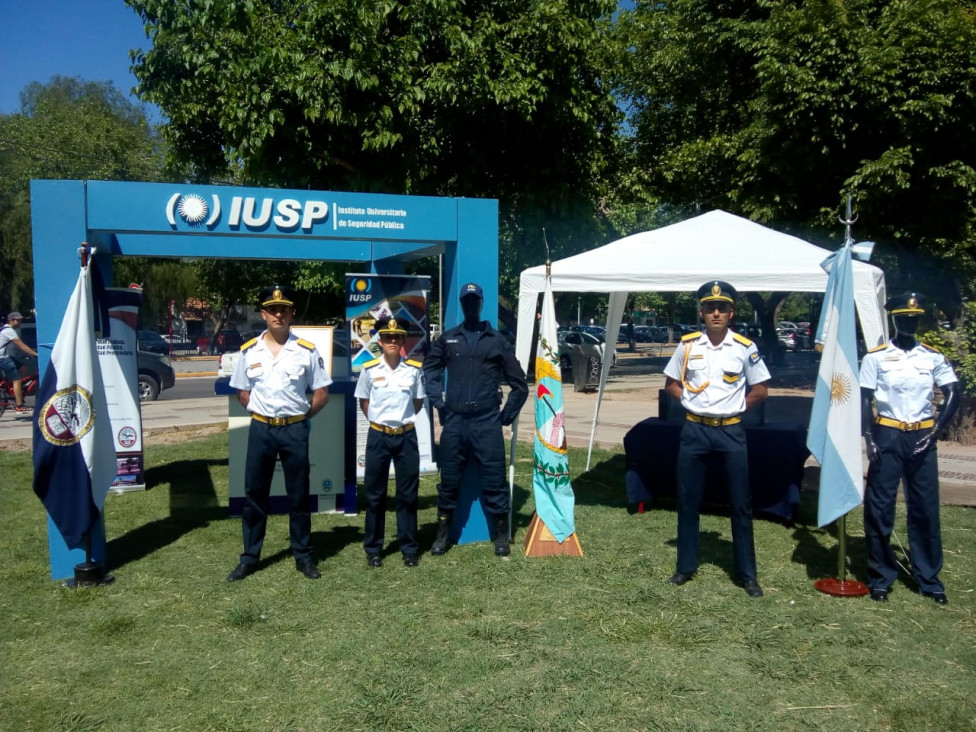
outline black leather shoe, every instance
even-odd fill
[[[944,592],[922,592],[923,596],[930,598],[940,605],[948,605],[948,598]]]
[[[227,577],[227,582],[233,582],[241,580],[253,573],[257,569],[255,565],[242,562],[241,561]]]
[[[695,573],[688,573],[676,572],[669,578],[668,582],[674,585],[682,585],[686,583],[692,579]]]
[[[367,557],[367,563],[369,567],[374,568],[378,568],[382,566],[382,557],[378,554],[368,554]]]
[[[406,567],[417,567],[419,564],[419,558],[415,555],[403,555],[403,562]]]
[[[296,561],[296,569],[302,573],[307,579],[319,579],[321,576],[319,569],[311,559],[306,559],[301,561]]]
[[[888,590],[882,589],[870,589],[870,599],[877,602],[888,602]]]
[[[750,597],[757,598],[761,597],[764,595],[763,591],[758,582],[754,580],[744,582],[743,586],[746,592]]]

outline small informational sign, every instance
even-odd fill
[[[96,343],[116,452],[117,470],[111,489],[117,492],[145,489],[141,410],[138,391],[137,337],[138,317],[142,299],[142,289],[131,288],[105,288],[103,295],[109,318],[108,329],[103,328],[102,337],[96,337]]]

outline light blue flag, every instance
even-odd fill
[[[567,449],[562,382],[559,363],[556,320],[550,281],[547,279],[543,303],[535,368],[536,384],[533,488],[537,514],[560,544],[575,532],[574,511],[575,500],[570,480]]]
[[[822,312],[816,340],[822,351],[806,445],[821,466],[818,512],[818,526],[822,527],[834,521],[862,503],[864,490],[861,437],[861,411],[855,329],[855,313],[851,251],[849,242],[821,264],[829,274]]]

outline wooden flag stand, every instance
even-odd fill
[[[575,532],[569,536],[560,544],[538,515],[534,513],[527,532],[524,550],[524,555],[528,557],[557,556],[583,557],[583,552],[580,543]]]
[[[869,594],[869,588],[863,583],[858,580],[846,580],[846,514],[838,519],[838,530],[839,538],[838,555],[838,578],[823,578],[813,582],[816,589],[826,594],[839,597],[861,597]]]

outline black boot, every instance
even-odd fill
[[[496,556],[504,557],[510,555],[509,528],[509,519],[508,514],[497,514],[494,519],[494,547]]]
[[[436,555],[442,555],[447,552],[450,538],[449,536],[452,516],[452,512],[446,511],[438,510],[436,524],[437,528],[437,532],[435,540],[431,548],[431,554]]]

